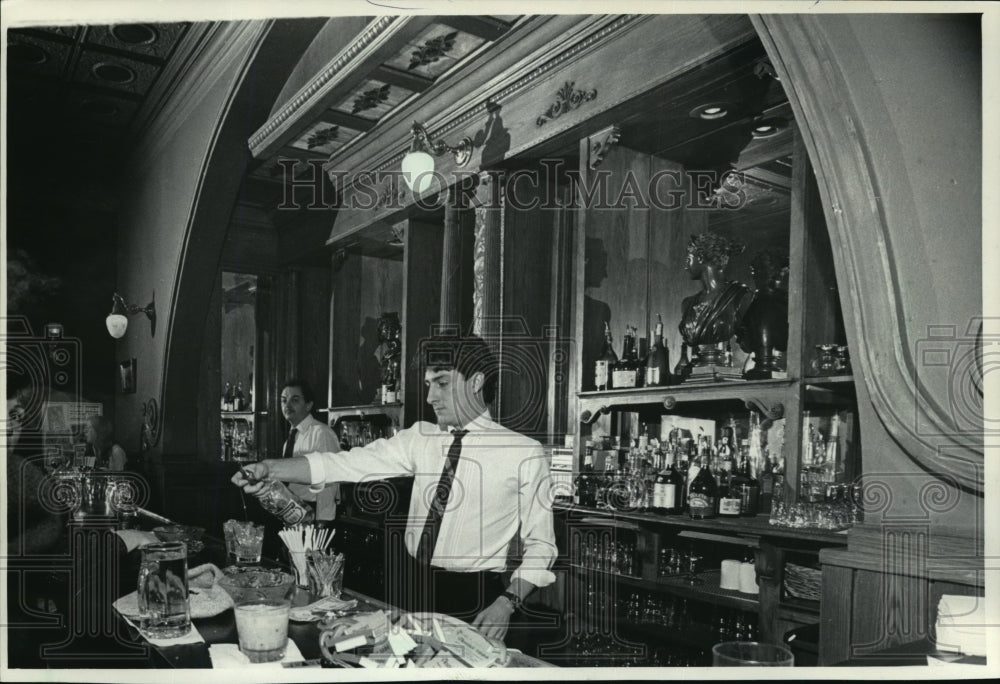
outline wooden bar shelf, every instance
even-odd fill
[[[611,519],[710,532],[746,538],[772,537],[817,542],[829,545],[847,545],[846,531],[835,531],[780,527],[769,524],[767,516],[759,515],[753,518],[711,519],[697,520],[684,515],[662,516],[656,514],[628,511],[615,511],[585,507],[569,503],[555,502],[554,510],[586,516],[601,516]]]

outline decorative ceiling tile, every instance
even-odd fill
[[[306,131],[298,140],[292,143],[292,147],[320,154],[329,155],[360,134],[361,132],[342,125],[335,125],[323,122],[319,122]]]
[[[282,160],[286,160],[285,165],[290,161],[296,162],[292,170],[292,177],[297,177],[301,174],[308,174],[313,173],[310,171],[311,165],[305,162],[294,160],[284,155],[278,154],[261,164],[252,171],[252,175],[264,179],[276,180],[280,181],[284,179],[286,173],[284,165],[277,163]]]
[[[68,98],[69,109],[75,115],[83,118],[88,121],[118,128],[127,126],[135,114],[139,106],[138,102],[128,99],[100,93],[80,91],[71,93]]]
[[[55,34],[71,40],[75,40],[80,32],[85,27],[77,26],[38,26],[36,27],[32,27],[32,30]]]
[[[435,79],[455,65],[459,61],[484,43],[485,39],[473,36],[441,24],[434,24],[409,43],[396,55],[385,65],[434,79]]]
[[[372,119],[377,119],[381,118],[411,96],[413,91],[397,86],[393,86],[374,79],[369,79],[364,82],[342,101],[334,105],[334,108]]]
[[[171,24],[121,24],[110,26],[92,26],[85,37],[88,44],[109,47],[156,58],[165,59],[169,56],[178,40],[182,37],[188,25],[183,23]]]
[[[22,72],[55,77],[60,77],[71,53],[72,45],[59,41],[43,39],[32,35],[14,31],[10,31],[8,35],[7,62],[12,73]]]
[[[74,75],[74,83],[112,88],[141,96],[146,94],[159,72],[159,68],[148,63],[92,50],[84,50],[80,56]]]

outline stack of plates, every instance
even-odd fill
[[[790,596],[806,600],[819,601],[821,597],[822,570],[815,569],[790,563],[786,563],[785,568],[784,588]]]

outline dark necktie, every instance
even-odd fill
[[[419,542],[416,558],[422,565],[429,566],[433,555],[439,532],[444,511],[448,502],[460,455],[462,439],[468,431],[456,431],[452,433],[454,438],[449,450],[428,514]]]
[[[289,433],[288,437],[286,441],[283,456],[285,458],[291,458],[293,455],[293,449],[296,437],[298,433],[297,428],[292,428]]]

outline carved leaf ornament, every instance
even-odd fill
[[[597,94],[596,89],[585,90],[575,89],[575,82],[566,81],[556,94],[556,99],[536,121],[536,126],[542,126],[550,120],[557,118],[563,114],[578,108],[585,102],[595,99]]]

